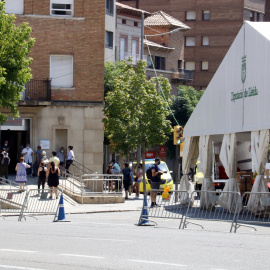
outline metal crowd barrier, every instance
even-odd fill
[[[20,213],[22,207],[24,203],[26,195],[27,195],[27,191],[23,191],[23,192],[17,189],[0,189],[0,199],[1,205],[0,214],[3,213]]]
[[[243,207],[242,211],[238,213],[232,225],[232,228],[234,228],[234,232],[237,232],[237,229],[242,226],[247,227],[251,227],[255,230],[257,229],[256,228],[245,224],[264,225],[270,225],[270,193],[268,192],[245,192],[242,197]],[[249,205],[249,201],[251,203],[252,201],[252,205]]]
[[[140,225],[142,221],[149,221],[158,224],[154,221],[148,219],[148,217],[157,218],[174,219],[178,219],[182,220],[187,208],[187,205],[181,204],[179,199],[184,197],[188,198],[188,191],[181,191],[171,190],[169,193],[169,198],[162,198],[162,194],[163,190],[155,190],[153,189],[148,192],[155,191],[157,192],[156,201],[156,203],[159,206],[155,206],[151,207],[151,200],[150,196],[148,196],[147,203],[148,204],[143,206],[138,225],[139,223]]]
[[[22,221],[22,218],[26,219],[26,213],[30,216],[34,216],[36,214],[54,214],[54,221],[56,220],[56,216],[58,211],[60,198],[63,190],[57,189],[58,193],[58,197],[56,199],[55,197],[55,193],[53,193],[53,199],[50,198],[50,189],[44,189],[44,192],[39,195],[41,196],[38,196],[38,189],[32,189],[27,192],[26,193],[22,208],[21,209],[18,221]]]
[[[197,223],[192,222],[189,220],[200,220],[217,221],[230,222],[231,224],[235,221],[236,214],[240,212],[242,207],[241,196],[239,192],[230,192],[222,191],[218,192],[214,191],[209,191],[197,190],[192,192],[191,197],[195,200],[191,200],[189,204],[183,220],[180,224],[179,228],[185,229],[188,224],[192,224],[197,225],[203,228],[203,226]],[[231,198],[230,206],[226,209],[222,207],[218,204],[218,199],[221,194],[225,194],[232,195]],[[208,200],[204,200],[205,204],[202,204],[200,199],[203,195]]]
[[[122,196],[123,187],[123,175],[121,174],[83,174],[82,176],[81,174],[81,178],[82,186],[84,182],[84,184],[86,188],[81,191],[83,191],[82,195],[93,194],[106,195],[104,196],[109,195]]]

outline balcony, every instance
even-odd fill
[[[140,59],[140,54],[134,54],[127,52],[122,52],[124,53],[120,53],[120,55],[116,58],[119,58],[115,60],[121,60],[119,61],[123,60],[128,61],[129,58],[132,57],[132,64],[135,65],[137,64]],[[143,61],[146,61],[147,63],[147,55],[143,55]]]
[[[25,90],[21,94],[21,100],[18,105],[25,106],[39,106],[44,105],[46,106],[50,104],[51,98],[51,80],[30,80],[25,86]]]
[[[173,73],[172,75],[172,79],[174,82],[178,82],[182,81],[187,82],[193,81],[193,72],[194,71],[190,70],[179,69],[178,72]]]

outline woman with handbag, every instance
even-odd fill
[[[20,191],[18,192],[23,192],[25,189],[25,185],[27,181],[27,175],[26,170],[30,168],[31,168],[31,166],[24,162],[24,158],[22,157],[20,157],[20,162],[18,163],[17,164],[15,168],[16,174],[16,182],[19,183]]]
[[[133,189],[136,193],[135,199],[139,199],[140,191],[140,183],[142,182],[143,176],[142,164],[140,163],[138,167],[138,173],[135,179],[135,182],[133,186]]]

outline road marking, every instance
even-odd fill
[[[106,257],[94,256],[86,255],[72,254],[60,254],[58,255],[64,256],[79,257],[90,258],[99,259],[103,259]]]
[[[5,265],[0,265],[0,268],[9,269],[16,269],[31,270],[46,270],[44,269],[35,268],[23,267],[15,266]]]
[[[0,249],[0,251],[15,252],[31,253],[36,253],[37,251],[24,250],[20,250],[8,249]]]
[[[130,260],[128,261],[137,262],[145,263],[154,264],[159,264],[163,265],[174,266],[187,267],[188,265],[177,264],[171,263],[158,262],[152,261],[135,260],[134,260]]]

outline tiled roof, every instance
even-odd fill
[[[170,50],[174,50],[174,48],[164,46],[155,42],[154,42],[144,39],[144,44],[150,47],[153,47],[161,49]]]
[[[178,20],[174,18],[166,13],[162,11],[159,11],[152,14],[152,15],[145,19],[145,26],[165,26],[177,28],[182,28],[186,30],[191,28],[190,27]]]
[[[132,14],[135,15],[139,15],[139,13],[141,17],[141,13],[144,12],[146,18],[147,17],[151,15],[152,14],[148,12],[143,10],[134,8],[124,4],[117,2],[116,1],[116,6],[117,8],[122,10],[132,15]]]

